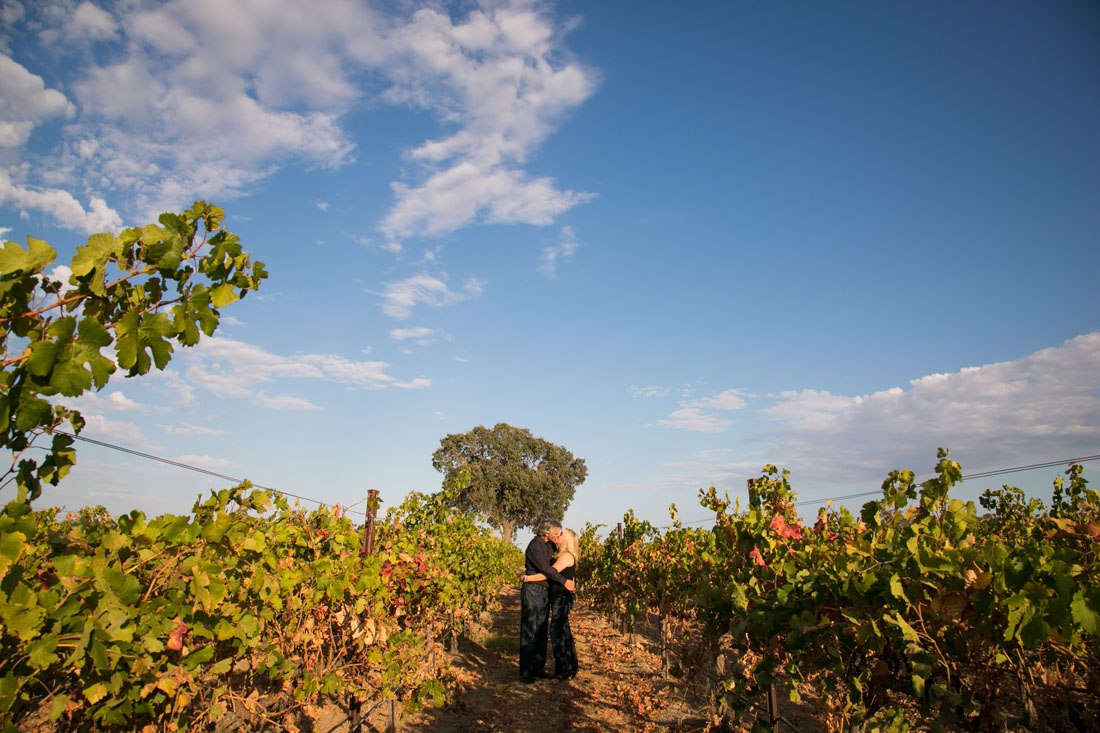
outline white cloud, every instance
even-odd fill
[[[78,410],[86,417],[90,414],[105,412],[147,412],[149,408],[127,397],[119,390],[105,393],[87,392],[77,398],[63,398],[61,402]]]
[[[22,4],[19,0],[4,0],[0,7],[0,22],[11,25],[23,19],[25,15],[25,11]]]
[[[271,394],[259,389],[260,385],[270,385],[281,379],[302,379],[341,384],[364,389],[419,388],[430,386],[430,380],[421,378],[403,381],[389,374],[390,365],[381,361],[354,361],[338,355],[324,354],[301,354],[286,356],[273,354],[258,346],[221,337],[212,337],[201,341],[196,347],[182,353],[181,358],[186,362],[186,382],[224,397],[248,399],[261,406],[295,411],[321,409],[308,399],[294,396]]]
[[[766,409],[765,414],[773,418],[797,422],[811,421],[840,413],[861,402],[862,397],[849,397],[811,389],[799,391],[786,391],[779,394],[780,402]]]
[[[728,389],[719,393],[694,401],[693,405],[701,408],[732,411],[744,409],[747,405],[744,396],[744,391],[737,389]]]
[[[62,35],[71,40],[103,40],[115,37],[118,32],[118,27],[113,18],[108,13],[89,2],[83,2],[77,8],[63,28]]]
[[[474,9],[464,21],[455,24],[444,11],[424,7],[415,13],[410,23],[393,33],[393,57],[401,61],[388,69],[395,86],[389,93],[389,99],[436,110],[445,120],[461,125],[450,137],[427,141],[408,155],[424,165],[426,175],[419,185],[394,184],[398,201],[381,225],[389,237],[448,232],[480,217],[489,222],[524,222],[543,226],[568,208],[591,198],[590,194],[557,189],[550,178],[533,178],[513,166],[524,163],[533,150],[551,133],[563,116],[593,93],[596,84],[595,73],[574,62],[557,62],[566,54],[550,21],[522,0]]]
[[[707,397],[695,399],[681,399],[680,408],[665,418],[658,420],[657,424],[674,429],[699,432],[724,432],[733,422],[729,420],[720,418],[707,411],[733,411],[742,410],[747,407],[743,391],[738,389],[728,389]],[[637,397],[652,397],[669,395],[673,390],[653,388],[642,388],[630,387],[631,392]],[[686,398],[693,390],[689,387],[685,387],[680,390],[682,396]]]
[[[751,446],[759,461],[730,463],[731,472],[714,471],[706,462],[725,453],[704,451],[666,466],[700,469],[667,481],[662,485],[677,486],[697,479],[707,485],[730,479],[730,487],[740,492],[743,479],[757,475],[763,462],[789,467],[798,486],[878,485],[890,470],[910,467],[920,476],[930,475],[938,447],[948,448],[967,473],[1096,454],[1100,437],[1100,332],[1094,332],[1009,362],[970,367],[949,374],[933,374],[911,380],[906,387],[896,387],[865,395],[845,396],[811,388],[760,397],[729,389],[705,398],[681,401],[680,408],[656,424],[679,430],[716,433],[725,431],[732,423],[715,415],[714,409],[738,409],[760,417],[761,427],[738,443]],[[667,397],[672,390],[632,387],[629,391],[637,397]]]
[[[698,432],[722,432],[728,428],[730,421],[721,419],[693,407],[684,407],[673,412],[665,418],[657,420],[657,424],[674,429]]]
[[[206,436],[215,437],[227,434],[227,431],[214,428],[192,425],[184,422],[182,425],[162,425],[162,427],[169,435],[186,436]]]
[[[924,475],[934,466],[936,448],[947,447],[966,470],[974,471],[1095,454],[1100,437],[1100,332],[1093,332],[1013,361],[966,368],[954,373],[929,375],[911,381],[907,390],[897,387],[863,396],[845,397],[811,390],[784,393],[767,414],[781,422],[764,434],[771,440],[776,459],[801,470],[806,478],[828,483],[858,476],[879,480],[894,468],[911,468]]]
[[[25,144],[36,124],[55,117],[70,115],[75,112],[75,108],[61,91],[46,88],[44,80],[8,56],[0,55],[0,147],[16,147]]]
[[[392,339],[400,341],[410,339],[421,339],[434,333],[433,329],[421,327],[406,329],[394,329],[389,332]]]
[[[556,277],[558,260],[570,259],[580,244],[575,240],[575,233],[571,227],[567,226],[562,228],[560,235],[560,242],[556,245],[545,247],[542,251],[539,269],[543,274],[550,278]]]
[[[644,386],[642,387],[631,385],[627,391],[633,398],[649,399],[657,397],[663,397],[672,394],[675,390],[672,388],[653,386]]]
[[[255,403],[263,407],[282,410],[295,411],[309,411],[320,410],[320,407],[310,402],[306,399],[287,395],[270,396],[266,395],[263,391],[259,391],[255,396]]]
[[[128,446],[147,445],[147,440],[143,429],[135,423],[120,421],[114,421],[100,415],[90,414],[84,416],[86,423],[81,435],[87,437]]]
[[[471,223],[479,213],[484,213],[489,223],[526,223],[546,226],[558,215],[578,204],[592,199],[592,195],[556,191],[550,178],[528,180],[518,171],[483,169],[466,161],[444,171],[433,173],[425,183],[416,188],[400,183],[391,184],[398,201],[382,223],[383,230],[391,237],[418,235],[435,236],[456,230]]]
[[[159,370],[151,371],[144,377],[153,389],[163,395],[163,399],[158,407],[158,411],[164,412],[192,405],[196,402],[195,391],[195,385],[179,374],[177,368],[192,351],[188,350],[183,352],[184,359],[175,362],[163,371]]]
[[[594,93],[597,75],[570,58],[555,20],[526,0],[487,1],[453,21],[446,8],[396,4],[379,10],[357,0],[268,0],[260,5],[250,0],[169,0],[157,3],[37,3],[27,7],[5,4],[3,13],[12,23],[0,38],[22,37],[39,58],[52,58],[79,114],[51,153],[33,157],[27,179],[18,174],[22,161],[6,165],[9,191],[2,201],[43,211],[68,228],[95,229],[73,206],[78,199],[126,201],[125,217],[148,217],[199,198],[223,198],[238,194],[290,162],[331,169],[351,162],[355,147],[343,117],[383,84],[390,85],[374,100],[429,109],[453,132],[419,145],[407,155],[416,166],[411,177],[393,184],[395,203],[380,223],[391,251],[400,251],[399,237],[442,234],[475,221],[542,224],[593,195],[559,188],[553,180],[524,170],[532,154],[570,111]],[[0,145],[24,146],[39,121],[75,110],[69,100],[12,59],[4,59],[8,72],[0,75],[11,110],[0,109]],[[60,202],[41,197],[50,192],[67,198]]]
[[[75,190],[117,194],[132,201],[126,213],[147,216],[182,205],[199,196],[222,197],[235,194],[292,159],[330,168],[349,161],[353,146],[337,120],[359,94],[344,63],[351,44],[370,40],[372,23],[368,11],[352,0],[332,0],[307,7],[288,0],[271,0],[261,9],[244,0],[210,3],[175,0],[139,8],[127,2],[105,10],[86,2],[70,12],[59,13],[55,6],[35,7],[31,25],[49,27],[37,36],[50,46],[43,51],[78,72],[68,86],[82,112],[77,123],[66,128],[61,146],[52,157],[41,159],[32,190],[49,180]],[[112,41],[110,53],[91,54],[89,41]],[[63,225],[73,227],[72,220],[59,218]]]
[[[24,211],[37,210],[49,214],[63,226],[89,234],[101,232],[117,231],[122,228],[122,220],[118,213],[111,209],[102,198],[94,197],[90,198],[90,209],[86,210],[71,194],[61,189],[28,187],[13,182],[7,172],[0,170],[0,205],[11,205]]]
[[[409,317],[416,306],[422,303],[436,308],[452,305],[467,299],[479,297],[483,291],[485,282],[476,278],[469,278],[464,285],[464,293],[451,291],[444,281],[427,274],[423,273],[397,282],[387,284],[382,294],[383,301],[382,310],[387,316],[401,320]]]
[[[329,203],[321,201],[316,204],[317,208],[323,211],[327,211],[329,208]]]
[[[208,469],[232,467],[236,465],[233,461],[204,455],[182,455],[171,459],[177,462]]]

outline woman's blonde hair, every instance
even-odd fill
[[[574,556],[575,562],[579,562],[579,539],[577,534],[571,529],[562,529],[563,542],[559,552],[568,552]]]

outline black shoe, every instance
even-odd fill
[[[532,684],[536,681],[534,677],[525,676],[521,676],[521,682],[525,684]]]
[[[535,678],[540,679],[552,679],[556,676],[544,671],[536,673]]]

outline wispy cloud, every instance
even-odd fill
[[[314,411],[322,409],[321,407],[312,403],[307,399],[295,396],[285,395],[269,396],[262,391],[258,391],[254,396],[255,403],[260,406],[273,409],[291,411]]]
[[[560,235],[560,240],[558,244],[546,247],[542,251],[539,269],[545,276],[552,279],[556,277],[558,261],[570,258],[579,246],[572,228],[568,226],[562,228]]]
[[[270,394],[259,387],[273,385],[279,380],[290,379],[309,380],[341,384],[360,389],[382,389],[391,388],[420,389],[430,386],[431,382],[425,378],[402,380],[389,374],[390,365],[382,361],[358,361],[331,354],[301,354],[286,356],[274,354],[258,346],[217,336],[204,340],[192,350],[184,352],[186,383],[224,397],[247,399],[260,406],[292,411],[321,409],[307,398],[284,394]]]
[[[677,391],[673,388],[654,386],[638,386],[630,385],[627,390],[630,395],[635,398],[648,399],[667,396]]]
[[[672,412],[665,418],[657,420],[658,425],[675,429],[697,432],[722,432],[728,428],[731,423],[694,407],[685,407]]]
[[[78,398],[62,398],[60,402],[84,413],[93,414],[108,412],[145,412],[149,410],[148,406],[140,404],[127,397],[120,391],[115,391],[100,393],[88,391]]]
[[[186,423],[179,425],[162,425],[162,427],[169,435],[184,436],[202,436],[215,437],[227,434],[227,431],[220,429],[193,425]]]
[[[178,456],[172,459],[177,462],[209,469],[233,467],[236,463],[227,459],[217,458],[205,455],[195,455],[190,454]]]
[[[674,429],[698,432],[724,432],[733,422],[712,413],[716,411],[738,411],[747,407],[743,391],[738,389],[728,389],[706,397],[693,399],[681,399],[680,408],[665,418],[658,420],[656,424]],[[662,392],[653,388],[642,388],[639,396],[650,397],[667,395],[671,390]],[[687,387],[681,390],[681,394],[685,396],[691,393],[691,389]]]
[[[132,422],[112,420],[98,414],[83,414],[86,422],[82,435],[110,442],[120,443],[127,446],[148,446],[148,440],[143,429],[138,425]]]
[[[442,279],[423,273],[400,281],[386,284],[382,294],[382,310],[389,317],[401,320],[411,316],[414,308],[419,304],[425,304],[437,308],[452,305],[464,300],[481,296],[486,281],[471,277],[464,284],[463,292],[452,291]]]
[[[728,411],[744,409],[747,405],[744,396],[744,391],[737,389],[728,389],[713,395],[695,400],[692,404],[697,407],[705,409],[722,410]]]
[[[416,339],[423,340],[434,333],[433,329],[422,327],[405,329],[394,329],[390,331],[390,337],[395,340],[400,341],[411,339]]]

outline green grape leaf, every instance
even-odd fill
[[[116,369],[115,363],[109,358],[100,353],[100,349],[107,346],[112,342],[112,338],[102,323],[92,318],[83,318],[78,325],[78,342],[81,347],[83,357],[89,365],[93,380],[97,389],[102,389]]]
[[[0,578],[4,577],[11,565],[17,561],[24,550],[27,546],[26,537],[24,533],[16,531],[3,530],[0,534]]]
[[[142,583],[132,576],[125,574],[114,568],[108,568],[103,572],[109,588],[123,604],[128,605],[135,603],[141,596]]]
[[[97,682],[84,689],[83,692],[89,703],[93,704],[97,703],[107,695],[108,690],[104,682]]]
[[[10,595],[6,603],[0,604],[0,617],[6,627],[5,631],[16,635],[24,641],[29,641],[38,636],[42,620],[45,614],[44,609],[37,605],[37,596],[24,583],[18,583]]]
[[[173,350],[171,344],[165,337],[173,335],[175,330],[170,319],[162,313],[150,313],[143,316],[137,311],[130,311],[120,320],[116,328],[118,365],[129,370],[130,376],[148,373],[153,363],[162,370],[169,360]],[[152,352],[152,360],[147,352]]]
[[[70,266],[74,277],[81,278],[91,275],[88,281],[88,287],[95,295],[106,296],[105,281],[105,268],[116,248],[116,241],[113,235],[104,233],[90,236],[87,245],[78,247]]]
[[[901,631],[904,638],[909,642],[917,645],[920,641],[919,636],[915,630],[899,613],[895,612],[891,619]]]
[[[57,358],[59,347],[58,343],[51,341],[41,341],[30,344],[30,352],[25,362],[25,367],[30,374],[37,377],[44,377],[49,374]]]
[[[110,337],[103,325],[90,318],[85,318],[80,322],[78,340],[73,340],[76,322],[74,317],[62,317],[51,323],[46,333],[55,340],[32,344],[27,366],[28,370],[37,377],[48,377],[48,386],[40,390],[45,394],[60,393],[67,396],[77,396],[92,386],[93,372],[85,368],[83,364],[91,362],[100,385],[105,384],[108,376],[113,370],[113,363],[99,353],[99,348],[110,344]]]
[[[34,641],[27,645],[26,649],[31,665],[39,669],[44,669],[57,660],[57,655],[55,652],[58,642],[58,637],[55,635],[48,635]]]
[[[0,251],[0,273],[9,274],[18,271],[29,273],[38,273],[47,265],[53,262],[56,256],[56,250],[45,242],[28,236],[27,240],[28,246],[26,250],[14,242],[4,242],[3,247]]]
[[[20,390],[18,401],[18,409],[15,422],[17,430],[25,432],[48,423],[52,415],[52,407],[46,400],[36,397],[28,390]]]
[[[200,284],[195,287],[187,300],[173,307],[174,326],[179,335],[180,343],[187,346],[196,345],[200,339],[199,328],[206,336],[212,336],[219,322],[219,316],[210,306],[210,295],[206,287]]]
[[[63,713],[69,702],[69,697],[62,694],[54,697],[50,708],[49,717],[50,722],[56,722]]]
[[[891,577],[889,582],[891,595],[896,599],[907,602],[908,600],[899,576],[895,573]]]
[[[210,291],[210,301],[215,308],[221,308],[229,305],[239,299],[233,285],[229,283],[224,283],[217,286]]]
[[[14,673],[9,672],[0,679],[0,711],[9,711],[15,702],[20,683]],[[10,730],[15,730],[13,726]],[[8,733],[7,729],[3,732]]]
[[[1086,599],[1083,590],[1079,590],[1071,603],[1071,610],[1074,621],[1090,634],[1100,637],[1100,594],[1094,594],[1092,598]]]

